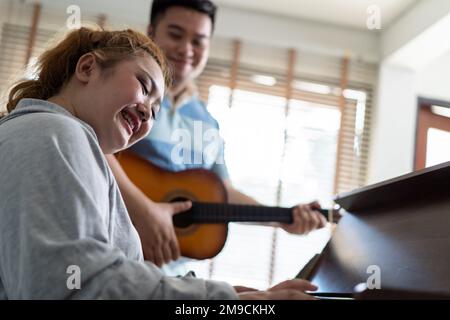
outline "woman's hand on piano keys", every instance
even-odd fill
[[[327,222],[325,218],[321,213],[316,210],[321,208],[319,203],[317,201],[307,204],[300,204],[292,208],[293,223],[287,224],[280,223],[280,227],[287,232],[293,234],[307,234],[312,231],[316,229],[322,228],[326,226]]]
[[[304,292],[307,291],[315,291],[318,289],[316,286],[305,280],[297,279],[292,280],[288,280],[280,283],[264,291],[261,291],[251,288],[236,286],[235,289],[238,295],[241,300],[316,300],[318,299]]]

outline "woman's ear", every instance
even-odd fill
[[[77,64],[75,71],[75,77],[80,81],[83,83],[88,83],[95,71],[97,67],[98,69],[98,65],[96,62],[95,56],[91,53],[87,53],[80,57]]]

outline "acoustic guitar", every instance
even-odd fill
[[[224,185],[220,178],[210,170],[202,169],[193,169],[177,172],[167,171],[156,166],[130,151],[123,151],[117,156],[118,160],[130,179],[150,198],[154,201],[163,202],[169,202],[185,200],[192,200],[193,204],[191,210],[175,215],[173,219],[180,250],[182,256],[198,259],[207,259],[216,256],[223,248],[227,239],[228,227],[228,222],[273,222],[292,223],[292,209],[288,208],[247,205],[227,204],[227,193]],[[318,210],[327,218],[330,211],[324,209]],[[339,218],[338,212],[333,210],[333,219]]]

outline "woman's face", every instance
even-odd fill
[[[83,71],[83,60],[79,62],[81,72],[87,72],[86,78],[76,99],[76,116],[90,125],[97,134],[100,146],[105,154],[111,154],[127,148],[147,135],[151,128],[155,117],[160,108],[161,100],[164,94],[164,78],[160,67],[148,53],[143,53],[128,60],[121,61],[114,66],[105,70],[100,69],[94,58],[93,66],[86,65]]]

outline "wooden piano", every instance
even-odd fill
[[[439,165],[405,175],[347,193],[338,195],[335,200],[345,211],[330,241],[321,254],[317,256],[299,273],[298,277],[307,279],[319,286],[319,291],[313,295],[328,299],[450,299],[450,161]],[[379,271],[378,288],[374,287],[372,282],[375,271]]]

